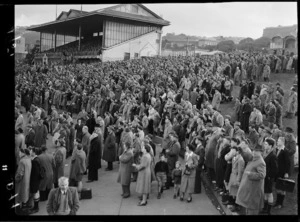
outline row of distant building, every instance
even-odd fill
[[[287,26],[269,27],[264,29],[262,37],[266,37],[271,40],[269,48],[274,51],[275,49],[278,53],[282,53],[283,50],[288,51],[289,53],[293,52],[295,55],[297,52],[297,25],[293,25],[291,26]],[[174,36],[168,35],[163,38],[166,42],[166,47],[167,45],[171,48],[174,48],[175,46],[180,47],[184,47],[189,46],[192,48],[202,47],[209,46],[216,46],[220,42],[226,40],[232,40],[236,45],[244,38],[232,37],[221,37],[223,36],[212,38],[198,38],[200,39],[186,37],[182,38],[179,34],[179,36]]]

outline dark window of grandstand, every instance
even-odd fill
[[[134,58],[138,58],[138,55],[140,54],[136,53],[134,54]]]
[[[130,53],[125,53],[124,55],[124,59],[125,61],[130,59]]]

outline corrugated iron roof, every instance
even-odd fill
[[[27,30],[37,31],[36,29],[50,25],[53,25],[72,20],[79,19],[90,16],[95,15],[99,15],[118,18],[126,19],[130,20],[143,22],[147,23],[160,25],[165,26],[170,25],[169,21],[165,20],[158,16],[153,12],[140,4],[137,4],[140,6],[149,11],[154,15],[156,15],[155,17],[151,17],[139,15],[128,13],[113,10],[114,7],[110,7],[90,12],[84,12],[79,15],[75,17],[67,18],[63,20],[57,20],[50,22],[38,25],[30,26]],[[78,10],[70,9],[68,13],[68,14],[72,11],[77,11],[81,12]]]

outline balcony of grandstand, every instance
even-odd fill
[[[82,39],[80,49],[80,51],[78,50],[79,40],[74,41],[58,47],[56,48],[56,52],[58,53],[62,53],[66,55],[72,54],[77,55],[99,55],[102,44],[102,37],[98,36],[99,37],[94,37],[90,38]],[[52,49],[43,52],[46,53],[53,53],[54,51],[53,47]]]

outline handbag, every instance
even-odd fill
[[[187,165],[184,171],[185,176],[186,175],[190,175],[191,173],[191,171],[189,167]]]
[[[295,185],[295,181],[291,179],[278,178],[276,182],[276,189],[284,191],[293,193]]]
[[[81,199],[92,199],[92,192],[91,188],[82,188],[81,193]]]

